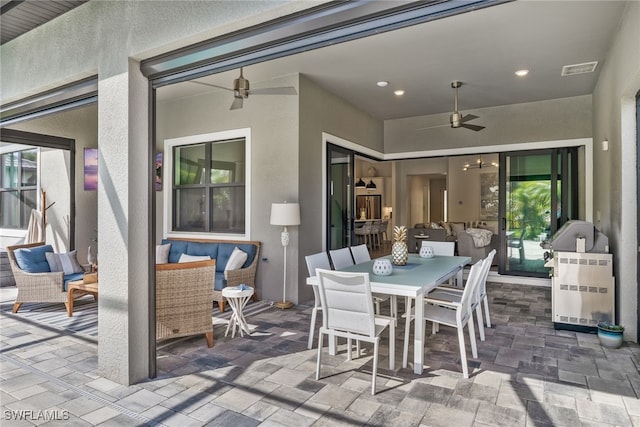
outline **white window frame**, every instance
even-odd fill
[[[241,128],[230,130],[168,139],[164,140],[163,171],[163,235],[167,238],[203,238],[223,240],[251,240],[251,142],[251,128]],[[173,199],[173,174],[174,170],[173,159],[173,147],[182,146],[215,141],[219,141],[244,138],[245,142],[245,160],[246,164],[245,175],[245,233],[241,234],[173,231],[172,229]]]
[[[41,197],[38,196],[41,194],[41,148],[37,146],[17,144],[7,143],[2,143],[0,150],[0,154],[5,154],[17,151],[24,151],[30,149],[37,149],[37,174],[36,193],[37,195],[36,200],[36,210],[42,211],[43,207],[41,205]],[[2,237],[13,238],[21,238],[25,237],[28,230],[27,229],[7,228],[0,228],[0,240]]]

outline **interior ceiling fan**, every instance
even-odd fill
[[[458,111],[458,88],[462,86],[462,82],[458,81],[453,81],[450,86],[455,89],[454,102],[454,110],[450,117],[450,124],[436,125],[418,129],[418,130],[422,130],[434,128],[439,127],[449,126],[452,128],[464,128],[469,129],[475,131],[479,131],[485,128],[484,126],[477,125],[466,123],[469,121],[479,118],[478,116],[471,114],[464,115]]]
[[[297,95],[297,92],[294,87],[274,87],[254,89],[250,89],[249,80],[243,77],[243,68],[240,68],[240,76],[233,81],[233,87],[231,88],[216,85],[196,80],[192,80],[191,82],[221,89],[233,92],[234,98],[230,108],[232,110],[243,108],[243,101],[249,97],[249,95]]]

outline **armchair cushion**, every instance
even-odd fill
[[[15,250],[14,254],[16,262],[19,268],[25,272],[30,273],[38,273],[51,272],[45,253],[50,252],[54,253],[51,245],[43,245],[29,248],[22,248]]]
[[[77,251],[76,250],[66,253],[56,253],[50,252],[44,253],[51,272],[58,272],[63,271],[65,275],[84,272],[84,270],[77,260]]]
[[[84,276],[84,272],[76,272],[78,273],[66,274],[64,275],[63,280],[63,289],[62,289],[65,293],[68,289],[68,285],[70,281],[82,280]]]

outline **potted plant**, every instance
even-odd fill
[[[609,322],[599,322],[598,325],[598,337],[600,342],[602,346],[609,348],[618,348],[622,345],[624,326],[618,325],[613,324]]]

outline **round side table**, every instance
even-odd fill
[[[251,333],[244,317],[243,312],[243,308],[254,293],[254,288],[248,287],[242,291],[236,288],[225,288],[222,290],[222,294],[227,300],[232,310],[232,314],[230,319],[224,336],[227,336],[231,328],[233,339],[235,337],[236,325],[240,334],[243,337],[243,331],[250,335]]]

